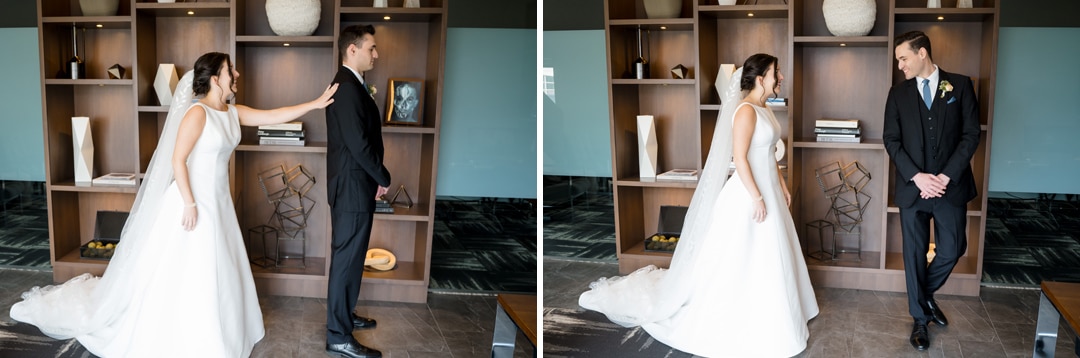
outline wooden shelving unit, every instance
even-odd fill
[[[308,101],[324,91],[340,65],[336,37],[341,28],[354,24],[375,24],[380,57],[375,69],[365,74],[366,81],[384,89],[391,77],[424,78],[425,84],[423,126],[384,127],[385,161],[394,178],[391,193],[404,183],[415,204],[410,208],[397,208],[393,214],[376,214],[371,246],[388,249],[396,254],[399,266],[391,272],[366,273],[361,296],[366,299],[425,303],[429,276],[444,69],[447,0],[427,0],[420,9],[403,9],[401,0],[390,0],[390,8],[373,8],[372,0],[323,0],[320,24],[311,36],[276,36],[270,29],[265,12],[265,0],[205,0],[197,2],[167,3],[145,0],[123,0],[116,16],[82,17],[77,0],[38,0],[45,140],[51,255],[56,282],[87,272],[101,275],[108,262],[79,259],[78,247],[92,239],[95,213],[100,210],[130,211],[138,187],[86,187],[74,185],[71,116],[91,116],[96,153],[95,174],[114,172],[144,173],[154,151],[169,107],[159,105],[152,84],[159,63],[176,63],[178,75],[188,71],[200,54],[216,51],[230,54],[240,74],[237,102],[258,108],[270,108]],[[326,125],[324,111],[314,111],[300,118],[307,134],[305,147],[259,146],[255,128],[245,127],[231,164],[233,198],[242,231],[266,222],[271,210],[258,186],[256,173],[277,165],[304,165],[318,180],[311,192],[317,203],[308,223],[305,268],[252,268],[260,293],[325,298],[329,263],[331,228],[325,188]],[[71,27],[78,27],[85,45],[88,79],[58,79],[55,75],[70,57]],[[115,62],[129,71],[124,79],[108,79],[105,70]],[[386,107],[385,90],[375,96],[380,107]]]
[[[893,37],[916,28],[928,33],[933,42],[935,63],[947,71],[973,76],[978,91],[983,136],[972,164],[980,194],[968,208],[968,250],[941,293],[977,296],[981,273],[991,129],[999,15],[998,0],[976,0],[973,9],[955,9],[955,1],[944,1],[946,8],[926,9],[924,0],[878,0],[875,26],[867,36],[835,37],[826,29],[821,0],[762,1],[755,5],[718,6],[711,0],[684,0],[680,19],[647,19],[641,2],[630,0],[606,0],[605,5],[617,242],[620,270],[624,274],[651,263],[666,268],[672,255],[643,251],[643,240],[654,232],[660,205],[688,205],[697,182],[681,183],[643,181],[638,176],[635,115],[650,114],[656,118],[659,148],[659,172],[677,168],[703,168],[720,104],[714,84],[720,63],[741,64],[751,54],[762,52],[777,56],[785,79],[779,96],[788,98],[788,107],[771,107],[782,127],[782,138],[787,148],[784,175],[793,194],[792,214],[805,247],[817,245],[816,234],[808,235],[805,223],[822,218],[828,205],[815,180],[814,169],[830,163],[858,161],[870,171],[872,180],[866,189],[873,196],[860,227],[862,234],[862,261],[824,261],[806,258],[812,281],[819,286],[895,291],[905,291],[898,209],[892,201],[890,189],[894,171],[882,141],[884,107],[889,87],[904,80],[895,67]],[[860,118],[864,137],[862,143],[825,143],[814,140],[814,121],[820,118]],[[651,31],[652,80],[623,79],[634,50],[632,33],[639,25]],[[673,80],[666,70],[680,63],[691,68],[691,80]]]

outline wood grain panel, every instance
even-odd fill
[[[136,135],[136,127],[132,125],[135,107],[130,86],[76,86],[74,92],[75,116],[86,116],[90,118],[92,136],[94,143],[94,177],[114,172],[134,173],[137,169],[136,143],[130,140]]]
[[[231,54],[230,24],[228,17],[159,17],[156,21],[156,62],[151,73],[156,73],[156,65],[162,63],[171,63],[176,65],[177,75],[181,76],[189,70],[193,69],[194,64],[198,57],[208,52],[219,52]],[[152,83],[153,77],[145,79]]]
[[[798,138],[814,138],[815,120],[825,118],[859,119],[863,138],[881,138],[883,129],[883,115],[889,87],[888,82],[889,70],[883,67],[887,61],[888,49],[864,47],[854,48],[807,47],[795,50],[801,53],[801,63],[804,75],[801,82],[797,84],[813,100],[806,100],[802,105],[800,129],[795,132]]]
[[[266,155],[259,152],[237,152],[236,157],[236,177],[232,179],[239,184],[235,187],[231,188],[240,198],[236,204],[238,210],[237,214],[241,230],[247,235],[249,228],[266,224],[275,210],[268,202],[259,184],[258,173],[282,164],[287,171],[299,163],[315,177],[316,182],[307,196],[314,200],[315,204],[308,220],[308,227],[304,230],[307,237],[306,250],[309,257],[326,257],[330,230],[328,223],[330,212],[326,196],[326,164],[324,155],[309,153],[276,153],[272,155]]]
[[[320,96],[331,82],[337,70],[332,61],[333,54],[330,48],[304,47],[248,47],[237,50],[241,53],[237,56],[237,70],[240,74],[238,86],[238,96],[237,103],[260,109],[271,109],[308,102]],[[318,142],[327,140],[325,117],[325,110],[312,110],[296,120],[303,123],[306,141]],[[245,139],[257,140],[257,127],[242,127],[242,134]]]
[[[815,170],[830,163],[839,162],[841,166],[857,161],[870,172],[871,179],[863,189],[871,197],[863,216],[863,222],[858,226],[861,230],[863,251],[881,251],[882,245],[886,204],[884,199],[885,178],[881,176],[885,169],[885,151],[872,150],[813,149],[800,149],[803,171],[800,179],[804,184],[800,193],[800,200],[792,205],[801,213],[800,217],[808,221],[823,219],[835,222],[835,217],[826,218],[831,202],[826,198],[818,185]],[[796,228],[802,236],[806,236],[806,222],[796,222]],[[838,180],[826,181],[827,185],[840,182]],[[844,197],[854,200],[850,195]]]
[[[419,244],[424,244],[416,239],[419,235],[416,224],[412,222],[402,221],[376,220],[372,230],[369,248],[381,248],[391,251],[395,256],[398,261],[425,261],[424,258],[416,256],[416,249]]]
[[[79,245],[84,244],[93,240],[97,214],[98,211],[113,211],[130,212],[135,199],[135,195],[129,194],[105,193],[89,193],[83,192],[78,195],[79,221],[78,225],[80,238]],[[62,225],[69,225],[69,223],[65,223]]]
[[[644,208],[643,197],[643,192],[644,188],[637,187],[615,186],[614,206],[616,211],[615,223],[616,229],[616,243],[617,253],[622,253],[637,243],[642,240],[641,235],[644,235],[645,230],[642,218]]]
[[[699,112],[695,103],[694,86],[641,86],[639,100],[640,106],[639,113],[621,120],[631,121],[636,129],[637,115],[653,115],[658,145],[658,174],[672,169],[687,168],[697,168],[699,159],[695,154],[700,152],[700,138],[698,134],[700,130]],[[636,139],[634,144],[636,150]]]
[[[982,53],[982,24],[975,22],[897,22],[896,27],[896,35],[915,30],[922,31],[931,39],[932,56],[933,61],[941,69],[947,72],[960,74],[971,77],[976,81],[980,74],[983,61],[990,61],[990,58],[982,58],[973,54]],[[898,71],[896,59],[892,59],[893,71],[893,83],[899,83],[905,80],[902,72]]]

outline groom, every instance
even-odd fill
[[[894,198],[900,212],[903,240],[903,253],[909,309],[914,321],[910,342],[917,350],[926,350],[930,344],[927,325],[931,321],[943,327],[949,322],[934,298],[934,293],[943,286],[960,257],[964,255],[967,247],[966,222],[966,204],[977,195],[970,162],[978,146],[980,137],[979,109],[970,77],[944,72],[933,63],[930,40],[923,32],[913,31],[898,36],[894,43],[898,68],[904,73],[906,80],[892,87],[888,95],[884,117],[883,141],[896,169]],[[927,253],[929,249],[931,218],[934,222],[936,255],[931,265],[927,266]]]
[[[375,328],[375,320],[355,315],[353,311],[357,303],[373,220],[375,198],[384,195],[391,182],[390,174],[383,164],[384,151],[381,133],[381,121],[379,111],[360,74],[372,69],[377,58],[374,27],[354,25],[342,30],[338,42],[342,64],[332,82],[340,84],[332,104],[326,108],[327,134],[327,191],[329,204],[331,208],[332,248],[327,297],[327,352],[350,358],[366,358],[381,357],[380,351],[360,345],[352,335],[353,329]]]

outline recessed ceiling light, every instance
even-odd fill
[[[754,14],[752,13],[748,13],[748,17],[754,17]]]
[[[944,20],[944,17],[942,16],[938,16],[937,19],[940,20]]]
[[[288,47],[291,46],[290,43],[284,43],[283,45],[284,47]]]
[[[841,43],[840,46],[842,47],[846,47],[846,43]]]
[[[195,14],[194,11],[190,10],[186,13],[189,15],[193,15]]]
[[[104,26],[101,24],[96,24],[97,29],[98,28],[102,28]]]
[[[668,28],[665,26],[660,26],[661,31],[662,30],[666,30]]]
[[[388,16],[384,16],[383,19],[386,20],[390,20],[391,18],[391,17],[387,15]]]

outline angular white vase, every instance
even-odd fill
[[[822,7],[823,13],[828,30],[835,36],[866,36],[872,29],[876,19],[876,4],[874,0],[824,0]]]
[[[972,8],[973,6],[972,0],[958,0],[957,7],[958,8]]]
[[[644,179],[647,178],[655,178],[657,173],[658,147],[655,130],[654,117],[651,115],[637,115],[639,164],[639,176]]]
[[[387,7],[387,0],[374,0],[374,2],[373,7],[378,8],[383,8]]]
[[[160,64],[154,81],[154,88],[159,100],[160,105],[165,106],[171,105],[171,101],[173,96],[173,92],[178,82],[178,78],[174,64]]]
[[[939,0],[928,0],[927,7],[928,8],[940,8],[941,6],[941,1]]]
[[[119,0],[79,0],[81,10],[84,16],[114,16],[118,13]]]
[[[267,0],[265,6],[268,22],[273,32],[280,36],[308,36],[314,33],[317,28],[320,21],[321,11],[321,4],[320,0]]]
[[[78,186],[90,186],[93,178],[94,148],[89,121],[89,117],[72,117],[72,135],[74,154],[74,164],[75,184]]]
[[[736,69],[734,64],[721,64],[720,69],[717,75],[714,85],[716,86],[716,90],[718,94],[721,99],[723,98],[723,93],[728,87],[730,83],[730,78]]]
[[[420,7],[419,0],[405,0],[403,7],[408,8],[418,8]]]

